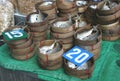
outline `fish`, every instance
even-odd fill
[[[54,3],[49,1],[47,2],[45,2],[40,5],[41,6],[52,5]]]
[[[76,1],[76,5],[78,6],[82,6],[87,4],[87,1]]]
[[[36,23],[41,22],[45,19],[44,18],[43,14],[39,11],[39,13],[34,14],[30,15],[29,22],[32,23]]]
[[[88,36],[92,33],[93,29],[90,29],[90,30],[83,32],[79,34],[77,34],[77,38],[81,40],[85,40],[83,39]]]
[[[54,48],[56,41],[51,45],[49,46],[44,46],[40,48],[39,49],[40,53],[46,54],[50,54],[51,53],[53,48]]]

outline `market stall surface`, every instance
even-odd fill
[[[120,60],[120,40],[116,40],[118,41],[110,42],[106,41],[102,41],[102,47],[101,51],[100,58],[96,61],[94,67],[95,65],[94,72],[92,74],[91,78],[84,80],[82,80],[78,78],[70,76],[64,73],[64,69],[62,68],[61,68],[57,70],[52,71],[46,70],[41,69],[38,64],[36,59],[37,59],[36,55],[30,59],[25,61],[21,61],[13,59],[10,55],[10,51],[7,45],[6,44],[0,47],[0,65],[6,68],[8,68],[14,70],[20,70],[27,71],[37,74],[39,78],[49,81],[120,81],[120,75],[119,77],[120,71],[120,66],[119,68],[120,62],[117,60]]]

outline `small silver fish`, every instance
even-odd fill
[[[90,30],[83,32],[79,34],[77,34],[77,38],[81,40],[82,40],[86,37],[90,35],[92,33],[93,29],[90,29]]]

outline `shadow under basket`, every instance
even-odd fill
[[[88,67],[88,69],[84,70],[79,70],[70,68],[67,63],[67,60],[64,59],[64,69],[65,73],[72,76],[77,77],[81,79],[85,79],[90,78],[94,69],[94,59],[92,57],[91,59],[87,61]]]

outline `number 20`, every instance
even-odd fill
[[[78,63],[80,63],[82,62],[90,56],[87,53],[82,53],[82,54],[80,54],[81,53],[81,50],[77,48],[73,49],[73,52],[72,53],[69,53],[66,56],[69,57],[70,59],[73,59],[72,55],[75,55],[76,54],[77,55],[77,54],[80,54],[80,55],[77,56],[74,60]],[[82,58],[81,57],[82,57]],[[81,58],[81,59],[80,59]]]

